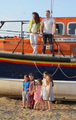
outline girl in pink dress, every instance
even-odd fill
[[[35,101],[34,108],[35,110],[38,103],[38,111],[39,109],[40,103],[42,102],[42,98],[40,96],[41,91],[42,81],[43,80],[39,79],[37,81],[36,89],[35,87],[34,99]]]

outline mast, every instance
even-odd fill
[[[51,16],[52,18],[53,8],[53,0],[51,0]]]

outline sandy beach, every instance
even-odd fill
[[[76,120],[76,102],[59,102],[55,104],[52,103],[52,112],[40,111],[36,110],[32,110],[25,108],[27,109],[22,109],[22,100],[20,99],[14,99],[6,97],[0,97],[0,120]]]

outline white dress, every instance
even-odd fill
[[[43,83],[43,84],[41,92],[40,97],[43,98],[43,95],[46,88],[46,79],[44,77],[42,81]]]
[[[43,100],[47,100],[54,101],[54,97],[52,89],[52,82],[50,82],[51,87],[50,90],[49,97],[47,97],[47,96],[49,89],[49,85],[46,85],[45,90],[43,92],[43,97],[42,95]]]

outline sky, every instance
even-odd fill
[[[39,13],[40,16],[43,17],[45,16],[45,12],[48,8],[50,11],[51,7],[51,0],[0,0],[0,20],[13,20],[11,19],[16,20],[26,20],[26,19],[28,20],[32,18],[32,12],[34,12],[34,11]],[[76,16],[76,0],[52,0],[53,2],[53,17],[61,17],[59,16],[65,17],[72,16]]]
[[[28,20],[32,19],[32,12],[38,12],[40,17],[44,17],[45,15],[45,11],[49,9],[50,11],[51,7],[51,0],[0,0],[0,21],[5,20]],[[76,15],[76,0],[52,0],[53,2],[52,1],[53,13],[53,17],[75,17]],[[12,26],[14,25],[9,25]]]

